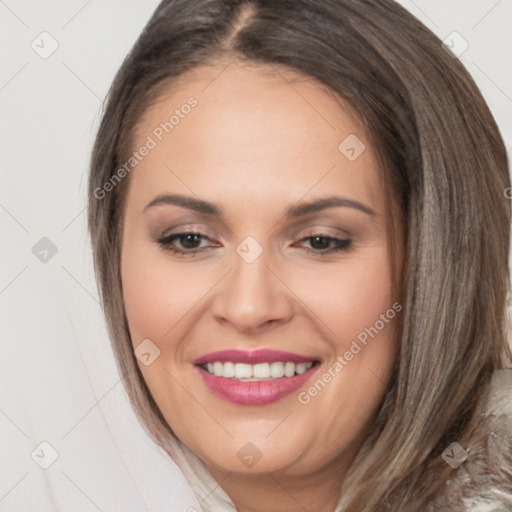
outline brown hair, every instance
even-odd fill
[[[369,138],[382,161],[382,171],[405,220],[406,254],[402,293],[403,314],[398,355],[394,374],[376,421],[344,483],[339,509],[354,512],[419,511],[444,492],[447,483],[455,473],[440,456],[452,440],[485,454],[485,440],[491,433],[492,423],[478,415],[478,407],[495,371],[512,358],[505,336],[505,303],[509,279],[508,266],[510,203],[503,193],[510,185],[505,147],[495,122],[479,90],[461,63],[441,47],[441,41],[402,7],[389,0],[164,0],[158,7],[116,75],[111,88],[93,150],[89,184],[89,222],[98,286],[113,347],[132,405],[153,439],[173,456],[170,440],[174,437],[146,386],[134,356],[124,308],[120,266],[123,208],[129,176],[99,199],[98,192],[124,162],[132,146],[134,132],[146,109],[185,72],[225,57],[290,69],[320,82],[351,105],[365,124]],[[504,491],[512,490],[498,481]]]

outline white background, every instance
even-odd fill
[[[110,511],[186,511],[197,502],[176,467],[161,454],[142,430],[130,409],[114,363],[95,287],[85,213],[88,158],[98,124],[101,105],[116,70],[155,8],[158,1],[110,0],[48,0],[44,1],[0,0],[0,109],[0,150],[1,176],[0,199],[1,252],[0,287],[1,329],[0,378],[0,511]],[[512,30],[512,0],[401,0],[402,4],[443,39],[456,30],[470,45],[460,58],[477,81],[496,118],[510,152],[512,136]],[[46,30],[58,43],[58,49],[44,60],[30,46]],[[42,237],[50,238],[58,252],[45,264],[32,253],[32,248]],[[38,445],[45,440],[58,452],[58,457],[48,469],[42,469],[30,456],[42,463],[51,459],[51,448]]]

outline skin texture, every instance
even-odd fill
[[[344,476],[364,440],[387,388],[396,355],[395,317],[383,327],[307,405],[299,403],[296,392],[270,404],[258,406],[238,405],[222,400],[205,386],[192,361],[212,351],[234,348],[248,350],[267,348],[298,353],[321,361],[321,366],[302,390],[306,390],[349,349],[353,340],[381,317],[397,299],[392,293],[388,235],[396,237],[399,249],[403,243],[399,232],[389,235],[386,230],[386,205],[376,157],[357,117],[319,84],[284,71],[273,72],[272,68],[233,62],[195,69],[171,87],[146,113],[138,128],[134,146],[139,148],[158,125],[192,96],[199,102],[132,170],[125,208],[122,248],[122,278],[126,311],[134,348],[148,338],[160,349],[160,355],[150,366],[138,365],[159,408],[177,437],[202,459],[241,511],[306,510],[333,511]],[[333,195],[359,201],[376,212],[373,216],[351,207],[335,207],[292,220],[284,217],[287,207]],[[224,211],[224,219],[172,205],[145,206],[160,194],[181,194],[215,203]],[[205,235],[182,257],[160,247],[157,237],[192,231]],[[349,249],[330,253],[307,237],[319,234],[353,241]],[[351,133],[365,143],[367,149],[352,162],[337,147]],[[250,265],[235,250],[250,235],[264,250]],[[262,456],[251,469],[236,455],[250,441]],[[187,250],[186,240],[176,239],[172,246]]]

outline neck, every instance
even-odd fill
[[[327,466],[315,472],[302,475],[291,475],[284,471],[269,473],[252,474],[230,473],[215,467],[208,467],[213,476],[234,503],[238,512],[274,512],[278,510],[282,512],[303,512],[307,510],[315,510],[315,512],[333,512],[338,502],[341,487],[346,474],[355,455],[342,461],[336,460]]]

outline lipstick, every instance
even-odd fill
[[[251,351],[239,350],[225,350],[210,353],[200,357],[193,362],[208,389],[220,397],[232,403],[243,405],[262,405],[274,402],[298,390],[318,369],[320,362],[315,356],[307,356],[294,353],[265,349]]]

